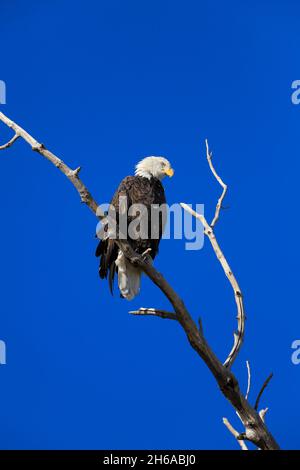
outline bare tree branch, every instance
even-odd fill
[[[222,194],[217,203],[214,217],[210,225],[204,216],[196,212],[188,205],[184,203],[181,203],[182,208],[199,220],[200,220],[204,228],[204,233],[209,239],[215,253],[233,289],[237,308],[238,331],[234,333],[234,344],[227,358],[223,364],[227,367],[231,367],[238,354],[243,342],[245,326],[245,314],[242,293],[237,281],[217,241],[214,231],[214,227],[219,218],[221,207],[227,191],[227,186],[223,181],[216,171],[212,162],[212,154],[209,149],[208,142],[206,138],[206,155],[209,166],[214,176],[223,189]]]
[[[5,144],[1,146],[0,145],[0,150],[3,150],[8,148],[14,144],[14,142],[21,136],[17,133],[15,133],[15,135]]]
[[[239,444],[242,450],[248,450],[248,448],[244,441],[241,437],[240,433],[237,432],[230,423],[227,418],[223,418],[223,423],[235,438]]]
[[[234,344],[224,364],[227,368],[231,367],[238,354],[243,342],[245,327],[245,316],[242,293],[230,267],[218,243],[213,230],[210,226],[205,218],[202,214],[198,213],[185,203],[181,203],[181,207],[202,222],[204,228],[204,232],[209,239],[215,253],[231,285],[234,292],[234,295],[237,307],[237,313],[238,331],[234,333]]]
[[[237,308],[237,313],[238,331],[234,333],[234,344],[227,358],[224,363],[224,366],[231,367],[238,354],[243,342],[245,327],[245,315],[242,292],[234,275],[218,243],[214,233],[214,227],[219,218],[221,207],[227,191],[227,186],[223,181],[216,171],[212,161],[212,154],[209,149],[208,142],[206,138],[206,155],[209,166],[214,176],[223,189],[222,194],[217,203],[214,217],[210,225],[204,216],[195,212],[191,207],[183,203],[180,204],[184,209],[199,220],[200,220],[204,228],[204,232],[209,239],[215,253],[231,285],[233,289]]]
[[[217,203],[214,217],[210,225],[213,229],[216,224],[219,218],[221,207],[222,209],[222,204],[227,192],[227,186],[223,181],[216,171],[212,162],[212,153],[209,149],[208,141],[206,138],[205,142],[206,146],[206,154],[209,166],[214,176],[223,189],[223,191]]]
[[[178,320],[177,316],[175,313],[153,308],[140,308],[140,309],[128,312],[133,315],[139,316],[143,315],[144,316],[150,315],[151,316],[156,316],[160,317],[164,319]]]
[[[206,138],[206,155],[209,166],[214,176],[223,189],[222,194],[217,203],[216,208],[215,215],[211,224],[209,224],[204,216],[195,212],[191,207],[183,203],[180,204],[184,209],[199,220],[200,220],[203,225],[205,234],[209,239],[213,249],[232,287],[237,307],[237,316],[238,328],[237,332],[234,332],[234,344],[227,358],[223,364],[227,367],[231,367],[238,354],[243,342],[245,329],[245,315],[242,292],[234,275],[217,241],[214,231],[214,227],[219,218],[221,207],[227,191],[227,186],[223,181],[216,171],[212,162],[212,154],[209,149],[208,142]]]
[[[196,352],[203,360],[212,373],[221,391],[233,406],[238,414],[245,428],[245,432],[241,435],[252,442],[257,446],[266,450],[280,449],[274,438],[263,422],[256,410],[250,405],[241,392],[236,378],[230,370],[222,364],[211,349],[186,308],[182,300],[165,279],[151,264],[146,262],[143,258],[133,250],[127,240],[116,239],[116,242],[129,261],[140,268],[164,294],[170,302],[173,308],[179,323],[185,332],[189,342]],[[46,149],[44,145],[38,142],[23,129],[12,121],[7,118],[3,113],[0,113],[0,120],[15,131],[30,145],[32,149],[40,154],[52,163],[67,177],[77,190],[82,200],[92,211],[96,215],[101,219],[104,215],[98,213],[98,206],[88,190],[78,176],[79,169],[73,170],[66,165],[62,160]],[[221,264],[227,269],[225,271],[232,282],[232,274],[227,265],[225,258],[221,256],[222,260]],[[205,231],[212,231],[211,227],[207,226]],[[240,297],[240,289],[236,295]],[[234,352],[234,357],[238,353]],[[214,247],[216,242],[213,241]]]
[[[263,384],[259,393],[256,400],[254,408],[256,409],[254,410],[258,410],[258,406],[259,406],[260,399],[264,391],[268,385],[273,376],[273,373],[271,373],[267,378]]]
[[[80,196],[82,202],[85,203],[96,215],[98,206],[96,202],[91,195],[83,183],[78,176],[80,168],[73,170],[66,165],[63,161],[48,150],[46,148],[43,144],[38,142],[29,134],[23,129],[0,112],[0,120],[10,128],[14,130],[16,134],[14,139],[21,137],[31,146],[32,150],[37,152],[47,159],[61,171],[70,181],[74,185]],[[105,216],[100,213],[97,217],[102,218]]]
[[[247,401],[248,400],[249,392],[250,394],[251,382],[251,374],[250,365],[249,361],[246,361],[246,363],[248,375],[247,389],[245,397]]]

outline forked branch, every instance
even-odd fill
[[[174,312],[169,312],[145,309],[142,314],[154,315],[166,318],[176,319],[183,329],[192,347],[203,360],[212,373],[222,393],[234,407],[245,427],[244,439],[248,439],[260,448],[267,450],[280,448],[256,410],[250,405],[241,392],[236,378],[230,370],[221,363],[212,350],[204,337],[202,329],[199,329],[181,299],[160,273],[149,263],[134,251],[126,240],[117,239],[116,243],[131,263],[139,267],[165,295],[172,305]],[[21,137],[37,152],[49,161],[65,175],[77,190],[83,203],[85,203],[98,218],[102,219],[104,215],[98,212],[98,205],[84,184],[79,177],[79,168],[73,170],[69,167],[59,158],[51,152],[42,144],[38,142],[23,129],[0,112],[0,120],[9,127],[13,129],[17,135]],[[224,257],[221,263],[232,283],[234,278]],[[230,364],[237,353],[236,348],[229,360]],[[216,249],[216,240],[211,236],[210,241]],[[211,226],[207,225],[206,230],[212,231]],[[236,295],[240,298],[240,294]]]

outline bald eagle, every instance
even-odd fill
[[[151,156],[143,159],[136,165],[135,176],[128,176],[123,179],[113,197],[110,206],[114,211],[119,229],[121,225],[121,214],[126,215],[126,238],[132,247],[138,254],[147,256],[147,260],[152,262],[157,254],[161,237],[163,233],[166,216],[166,201],[164,189],[161,181],[166,175],[172,177],[174,172],[168,160],[162,157]],[[118,274],[118,286],[122,297],[131,301],[139,292],[140,288],[141,270],[131,264],[126,258],[115,242],[116,237],[112,235],[107,221],[102,228],[101,240],[96,250],[96,256],[100,257],[99,274],[101,279],[108,278],[110,291],[113,292],[114,275]],[[133,224],[136,230],[134,234],[130,232],[130,224]],[[146,228],[145,233],[141,230],[144,220]]]

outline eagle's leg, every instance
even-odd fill
[[[126,258],[121,250],[119,250],[118,256],[115,262],[118,269],[118,284],[120,292],[122,297],[128,300],[131,300],[139,294],[140,288],[141,270],[130,263]]]

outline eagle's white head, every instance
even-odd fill
[[[152,177],[159,178],[157,179],[162,180],[166,175],[172,177],[174,173],[170,163],[166,158],[158,156],[149,156],[140,161],[136,166],[135,173],[136,176],[140,176],[145,177],[149,179]]]

